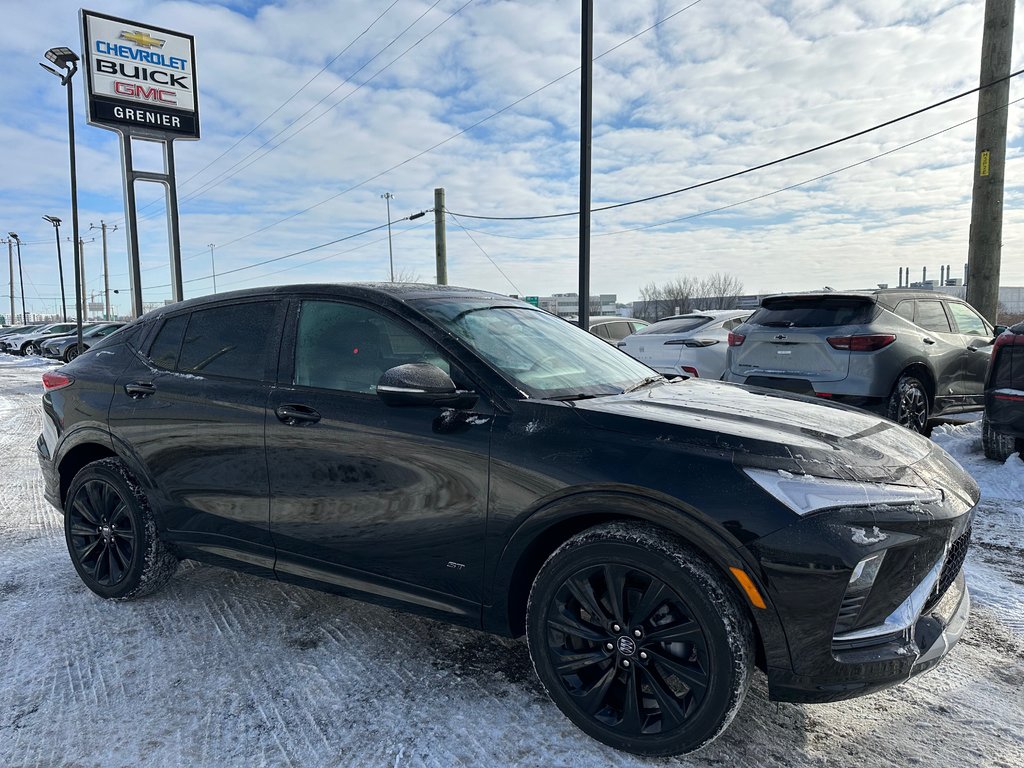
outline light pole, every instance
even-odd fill
[[[388,192],[381,195],[382,198],[386,200],[387,210],[387,220],[388,234],[389,252],[390,274],[391,283],[395,281],[394,271],[393,256],[391,229],[390,206],[390,200],[394,197],[392,193]]]
[[[25,302],[24,286],[20,246],[20,238],[15,232],[9,232],[9,237],[15,242],[16,246],[18,262],[22,309],[22,316],[23,324],[28,324]]]
[[[60,218],[48,215],[41,217],[53,225],[55,230],[58,261],[58,267],[62,307],[63,321],[67,323],[67,312],[63,272],[59,229],[62,222]]]
[[[213,291],[215,295],[217,293],[216,276],[215,259],[214,254],[215,244],[211,243],[208,246],[210,250],[211,258],[212,271],[213,283]]]
[[[104,294],[105,298],[104,309],[105,309],[104,320],[111,320],[111,312],[108,263],[107,235],[108,224],[101,219],[100,227],[90,222],[90,230],[100,228],[102,236],[103,273],[104,279]],[[110,227],[111,231],[117,231],[119,226],[115,225]]]
[[[73,232],[73,242],[77,244],[80,239],[79,233],[74,125],[73,92],[71,81],[78,68],[79,57],[68,47],[58,47],[49,49],[45,54],[45,58],[56,67],[64,71],[65,75],[46,64],[40,63],[43,68],[60,78],[61,84],[66,88],[69,137],[70,182]],[[79,351],[83,348],[82,331],[82,304],[81,267],[79,258],[75,258],[75,265],[77,339]]]

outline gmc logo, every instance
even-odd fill
[[[130,83],[119,81],[115,81],[114,86],[115,93],[122,96],[132,97],[164,104],[176,105],[176,94],[172,91]]]

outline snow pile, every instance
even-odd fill
[[[963,425],[941,425],[934,428],[932,435],[933,440],[957,460],[977,481],[985,499],[994,499],[1014,501],[1024,503],[1024,464],[1017,453],[1010,456],[1004,464],[985,459],[982,448],[981,421],[977,421]]]

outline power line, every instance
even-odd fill
[[[677,189],[629,201],[593,208],[592,212],[608,211],[664,198],[718,183],[745,175],[829,148],[919,115],[977,92],[1024,73],[1024,69],[1016,71],[1005,77],[963,92],[927,106],[834,140],[767,162],[715,178]],[[482,220],[507,221],[520,221],[554,219],[579,215],[579,210],[552,214],[523,216],[493,216],[458,213],[461,217]]]
[[[504,271],[473,237],[469,230],[465,228],[456,216],[450,212],[446,212],[452,219],[465,233],[473,243],[490,262],[509,283],[513,287],[517,294],[522,295],[522,291],[518,287]]]

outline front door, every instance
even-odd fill
[[[282,383],[270,394],[267,436],[271,491],[271,531],[278,555],[276,570],[280,579],[331,587],[340,592],[366,592],[432,613],[461,616],[464,621],[476,621],[480,602],[492,408],[482,398],[470,411],[435,407],[390,407],[378,398],[374,388],[385,369],[409,362],[431,362],[457,379],[461,375],[424,334],[403,320],[368,305],[311,298],[301,302],[282,356]]]
[[[993,330],[983,318],[968,305],[957,302],[949,302],[947,306],[961,335],[962,351],[961,387],[965,397],[965,405],[984,406],[984,387],[992,351]]]

